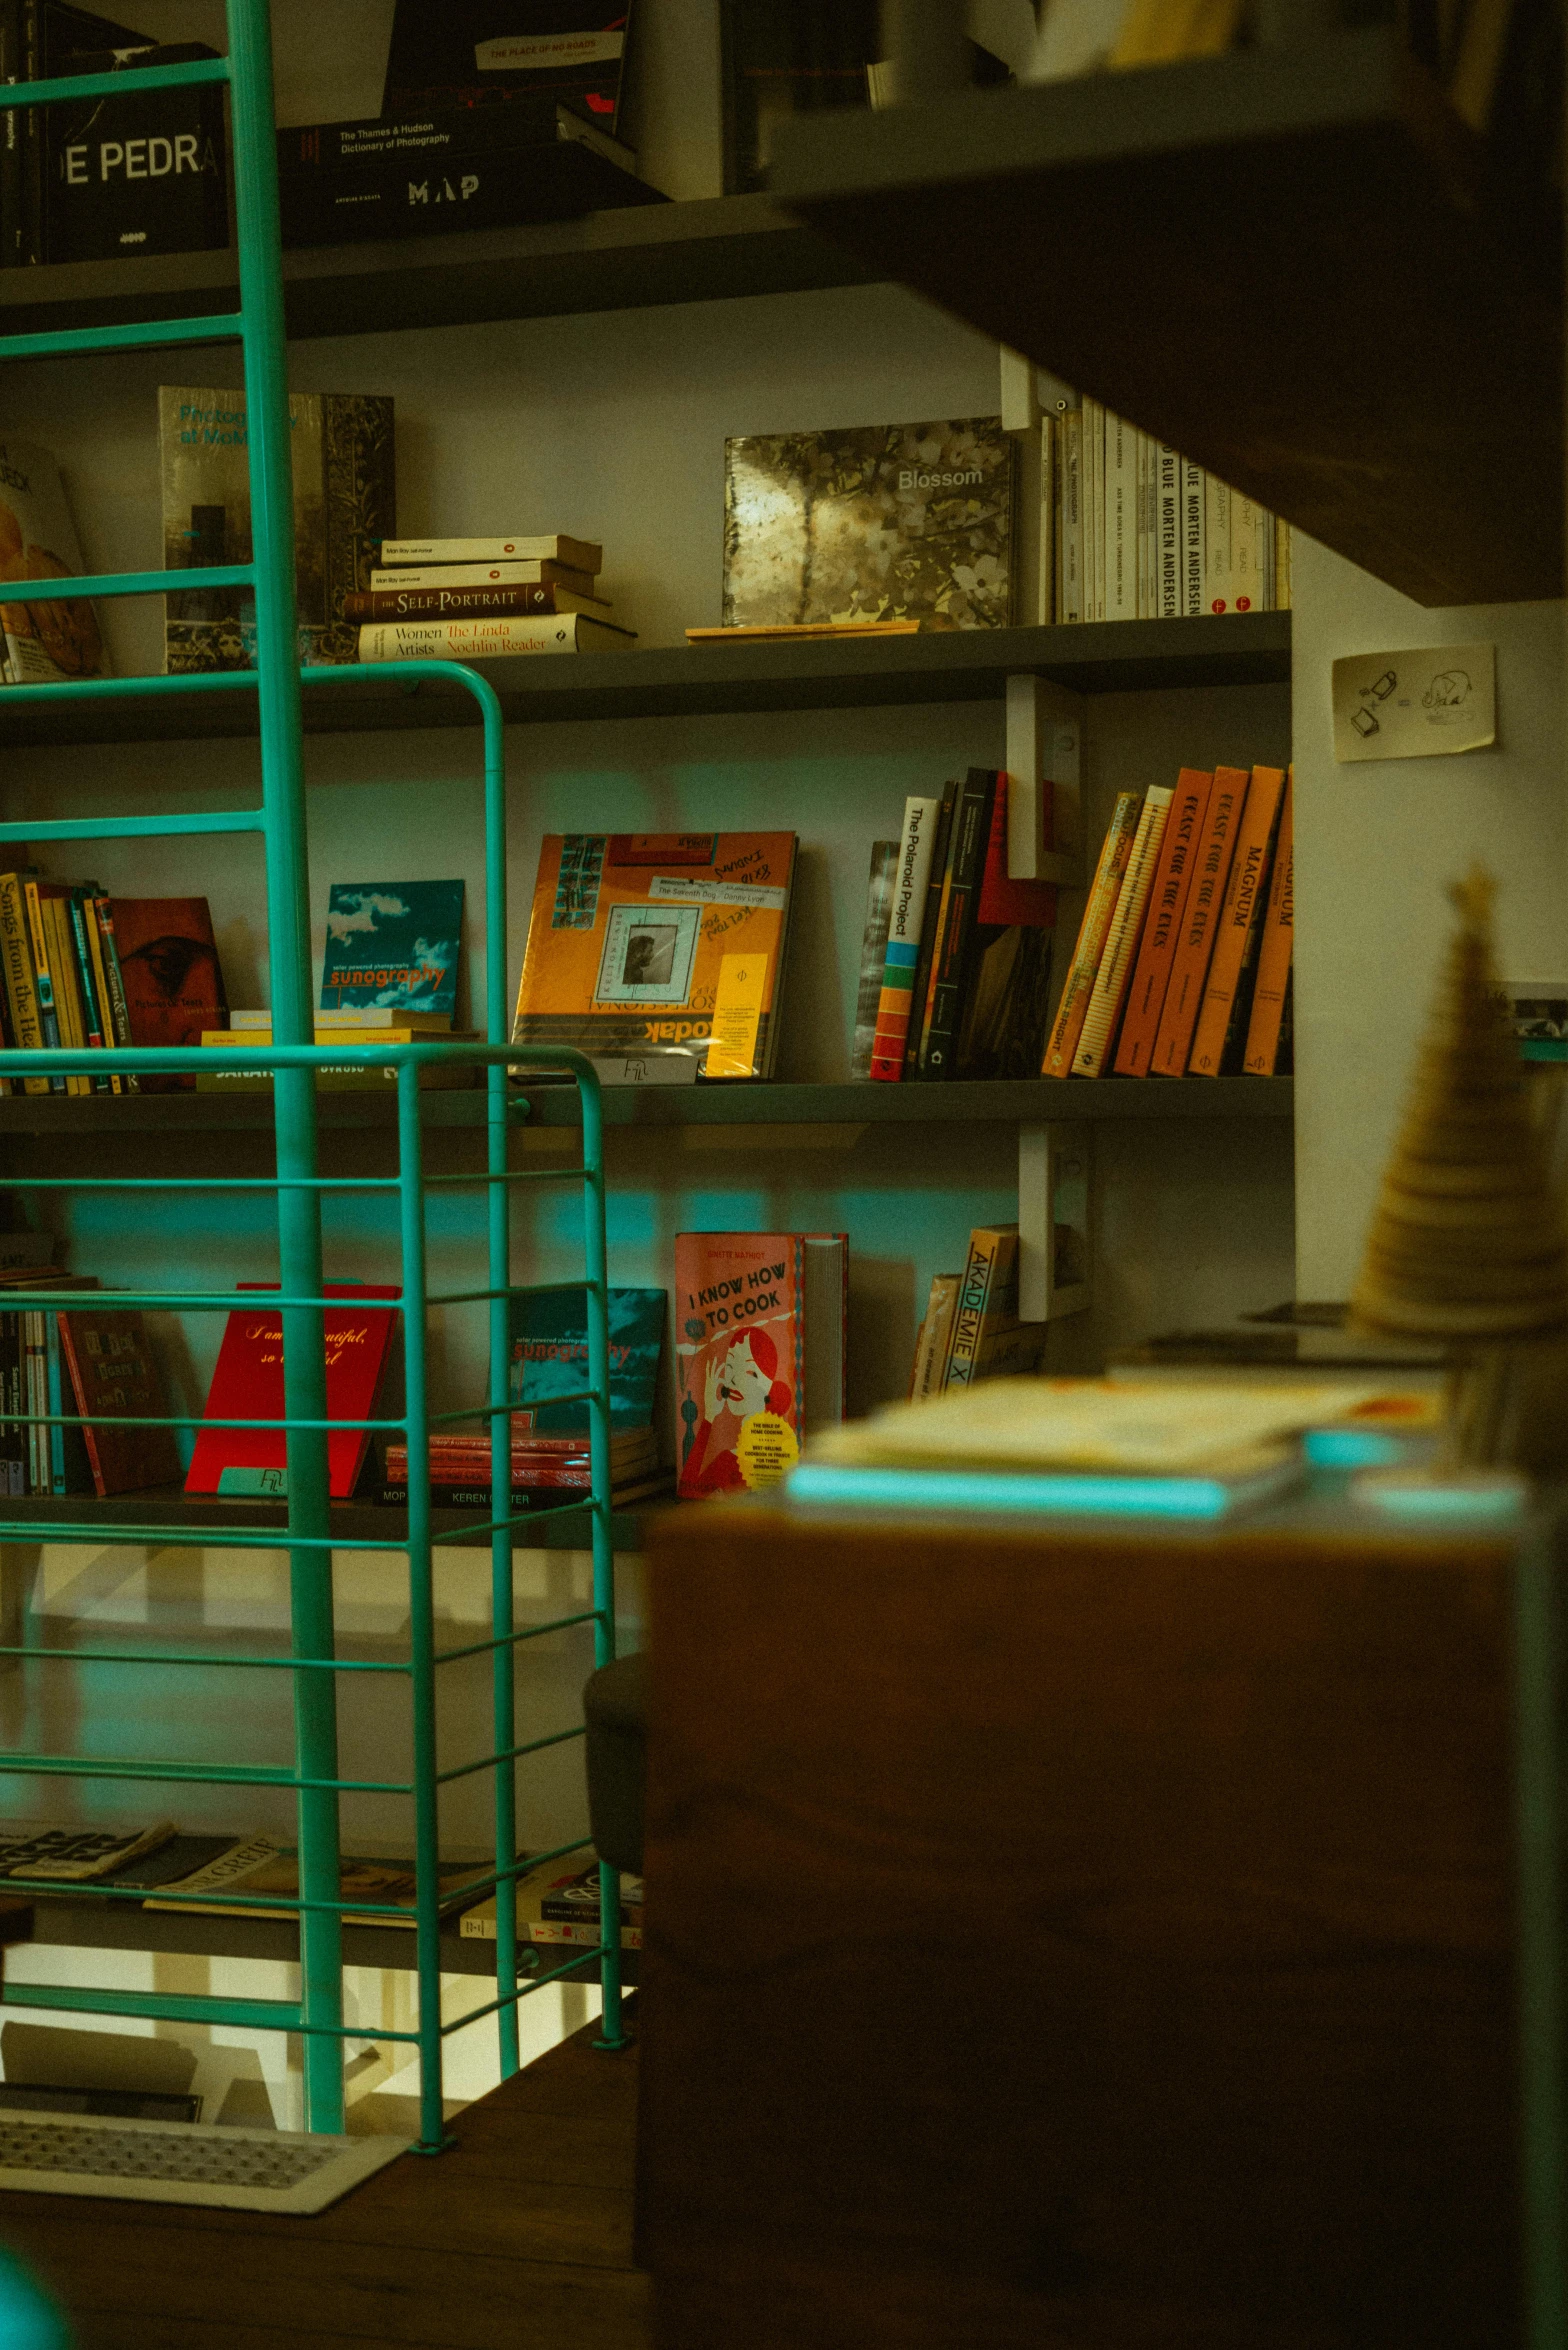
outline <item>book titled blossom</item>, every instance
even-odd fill
[[[1012,617],[1017,446],[997,416],[948,421],[749,436],[726,442],[723,620],[728,629],[910,620],[931,631],[1006,626]]]

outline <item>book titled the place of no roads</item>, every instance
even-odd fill
[[[726,442],[723,620],[727,628],[908,619],[935,631],[1007,626],[1012,614],[1016,441],[995,417],[732,438]]]

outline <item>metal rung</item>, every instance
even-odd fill
[[[301,2009],[297,2002],[256,2000],[138,1991],[122,1991],[28,1983],[8,1979],[4,1988],[7,2006],[133,2017],[264,2030],[298,2032],[304,2028]],[[361,2027],[353,2036],[368,2037]]]
[[[0,84],[0,109],[13,109],[102,96],[127,96],[159,89],[227,83],[230,77],[227,57],[164,66],[68,77],[16,84]]]
[[[33,580],[0,582],[0,602],[74,601],[89,598],[191,591],[206,592],[222,588],[255,587],[255,571],[252,565],[229,565],[80,576],[43,582]]]
[[[205,813],[187,818],[122,818],[66,819],[29,823],[0,824],[0,841],[87,840],[118,838],[158,838],[184,835],[261,833],[265,827],[264,811],[239,811]]]
[[[71,329],[0,337],[0,361],[64,355],[77,356],[103,351],[242,339],[245,329],[241,313],[220,313],[190,318]],[[8,86],[0,84],[0,99]]]

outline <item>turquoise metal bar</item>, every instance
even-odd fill
[[[255,585],[256,573],[253,564],[204,568],[165,569],[98,575],[74,575],[41,587],[37,580],[0,582],[0,603],[15,602],[33,603],[147,595]]]
[[[409,1453],[408,1508],[409,1641],[414,1670],[411,1688],[417,1917],[415,1926],[418,2021],[420,2036],[420,2152],[435,2153],[445,2144],[440,2036],[439,1855],[438,1759],[433,1660],[435,1646],[428,1451],[426,1334],[423,1317],[405,1317],[405,1398]],[[423,1299],[426,1287],[422,1147],[416,1069],[406,1066],[399,1074],[398,1105],[401,1171],[401,1260],[404,1294]]]
[[[144,820],[135,818],[97,818],[89,819],[53,819],[0,825],[0,841],[88,840],[148,837]],[[159,836],[176,835],[251,834],[263,831],[266,823],[260,811],[214,811],[161,827]]]
[[[273,1035],[281,1046],[306,1046],[313,1038],[301,683],[298,664],[290,430],[268,0],[228,0],[231,103],[256,592],[258,701],[262,756]],[[326,1438],[319,1428],[289,1428],[287,1447],[290,1545],[293,1642],[302,1658],[330,1657],[335,1645],[329,1518]],[[286,1420],[326,1420],[324,1334],[320,1307],[282,1307]],[[335,1793],[316,1784],[298,1796],[299,1879],[302,1896],[312,1903],[335,1903],[340,1890],[339,1811]],[[307,1068],[278,1067],[274,1077],[276,1164],[281,1176],[312,1177],[318,1173],[315,1086]],[[308,2026],[342,2023],[341,1920],[313,1913],[301,1926],[301,2004]],[[301,1782],[337,1779],[336,1682],[329,1676],[303,1674],[295,1682],[296,1744]],[[281,1290],[319,1294],[323,1278],[319,1198],[307,1189],[280,1193],[278,1220]],[[305,2046],[305,2104],[310,2129],[339,2132],[345,2120],[341,2057],[313,2038]]]
[[[0,361],[20,361],[57,356],[79,356],[104,351],[173,346],[238,339],[244,334],[244,321],[241,315],[223,313],[154,322],[139,322],[0,337]],[[60,694],[81,690],[58,687],[9,689]],[[0,85],[0,104],[6,86]]]
[[[153,67],[130,68],[124,71],[38,80],[17,85],[0,84],[0,112],[16,108],[42,106],[100,96],[129,96],[139,92],[222,83],[230,79],[229,60],[220,57]]]
[[[293,2002],[239,1999],[208,1995],[183,1995],[153,1992],[128,1992],[23,1983],[8,1978],[4,1989],[7,2006],[90,2014],[136,2017],[186,2023],[224,2025],[263,2030],[297,2032],[307,2029],[302,2009]]]
[[[295,1672],[313,1670],[347,1674],[357,1673],[407,1675],[412,1668],[406,1663],[384,1660],[352,1660],[339,1658],[302,1660],[295,1657],[160,1650],[52,1648],[0,1644],[0,1657],[24,1656],[40,1662],[57,1661],[74,1665],[99,1663],[116,1666],[134,1664],[222,1670],[259,1669]]]
[[[615,1656],[615,1579],[610,1497],[611,1493],[607,1286],[607,1229],[603,1161],[603,1102],[597,1074],[590,1066],[579,1080],[583,1134],[584,1192],[584,1251],[587,1274],[587,1324],[590,1395],[588,1399],[592,1478],[592,1560],[596,1666],[602,1668]],[[607,1864],[600,1862],[600,1913],[604,1938],[601,1966],[602,2016],[597,2046],[613,2052],[627,2045],[622,2010],[619,1873]]]

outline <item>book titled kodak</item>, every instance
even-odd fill
[[[636,643],[635,633],[576,612],[561,614],[511,614],[488,618],[373,622],[360,626],[357,655],[362,663],[424,658],[462,661],[530,654],[559,654],[621,651]]]
[[[514,1043],[568,1046],[589,1055],[626,1055],[662,1045],[701,1048],[708,1078],[757,1078],[771,1075],[776,1052],[781,974],[795,864],[796,836],[786,832],[546,836],[542,844],[513,1032]]]

